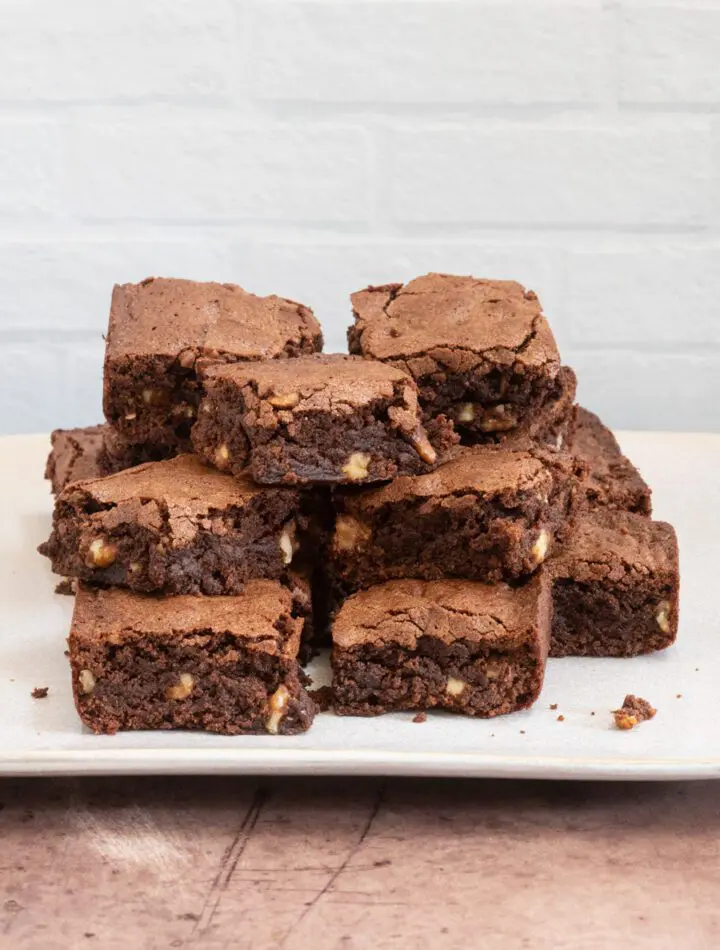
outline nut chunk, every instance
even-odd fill
[[[553,335],[535,294],[512,281],[496,281],[433,273],[407,283],[368,288],[351,295],[355,324],[347,331],[350,352],[391,363],[409,372],[418,384],[420,403],[431,433],[433,421],[445,416],[453,420],[467,442],[499,441],[520,429],[531,433],[530,422],[554,405],[564,406],[564,412],[571,413],[571,401],[563,399],[568,380],[560,375],[560,359]]]
[[[275,296],[258,297],[232,284],[158,278],[149,278],[138,284],[117,285],[113,290],[105,362],[104,410],[108,421],[129,444],[189,450],[189,431],[196,417],[201,390],[196,367],[205,360],[227,362],[291,357],[322,350],[321,329],[311,310],[301,304]]]
[[[333,623],[333,690],[335,711],[342,715],[374,715],[395,710],[422,710],[437,707],[473,716],[490,717],[529,707],[537,699],[542,685],[550,635],[550,590],[544,575],[539,575],[518,588],[461,580],[423,581],[392,581],[357,593],[346,601]]]
[[[551,555],[557,540],[566,534],[573,512],[573,502],[577,484],[573,460],[565,454],[538,449],[512,450],[492,445],[456,449],[453,458],[431,474],[400,478],[389,484],[359,492],[341,488],[334,492],[335,524],[326,561],[339,597],[357,589],[394,578],[435,578],[454,576],[486,581],[513,580],[535,571]]]
[[[613,711],[613,715],[616,727],[622,730],[629,730],[643,722],[654,718],[657,710],[645,699],[628,694],[625,698],[621,708]]]
[[[393,367],[352,357],[333,355],[304,357],[289,361],[270,361],[209,367],[203,380],[206,393],[193,434],[194,449],[210,464],[235,473],[241,472],[244,458],[237,459],[234,448],[247,438],[250,446],[250,468],[257,483],[365,483],[432,470],[456,439],[449,424],[436,430],[435,444],[431,444],[419,418],[416,387],[410,377]]]
[[[305,731],[311,724],[317,708],[301,686],[297,657],[304,620],[295,615],[291,592],[275,581],[257,580],[249,582],[243,594],[233,597],[152,597],[116,588],[95,589],[79,585],[68,643],[75,703],[82,721],[96,733],[114,733],[119,730],[184,728],[228,734],[268,733],[289,735]]]
[[[194,456],[184,455],[166,461],[145,464],[108,477],[74,483],[57,497],[51,537],[39,550],[51,559],[54,572],[105,585],[121,585],[141,592],[237,594],[251,577],[281,578],[293,562],[304,539],[305,499],[293,488],[262,488],[245,477],[234,478],[203,466]]]
[[[603,510],[579,515],[576,530],[561,552],[547,565],[553,579],[553,630],[551,648],[551,656],[630,657],[666,648],[674,642],[678,627],[679,572],[677,539],[671,524],[651,521],[642,515],[619,511]]]

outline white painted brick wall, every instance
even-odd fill
[[[410,223],[458,223],[483,226],[596,227],[690,226],[708,224],[710,189],[710,131],[702,121],[647,124],[636,119],[588,127],[566,119],[536,124],[487,121],[444,128],[428,127],[392,131],[386,153],[389,201],[393,220]]]
[[[700,3],[678,3],[674,6],[623,4],[620,11],[619,81],[621,102],[647,104],[690,106],[694,104],[720,105],[720,8]]]
[[[202,0],[0,0],[0,343],[5,371],[0,377],[0,433],[93,422],[99,415],[101,361],[111,284],[155,274],[234,280],[259,293],[279,292],[312,304],[325,326],[328,349],[344,348],[351,291],[371,282],[404,280],[431,269],[519,279],[539,291],[566,359],[580,374],[582,399],[615,426],[720,430],[720,0]]]
[[[483,4],[448,2],[369,2],[339,3],[334,0],[255,3],[251,23],[258,41],[252,79],[252,91],[261,99],[370,103],[489,103],[526,105],[537,103],[598,102],[603,84],[602,10],[598,4],[498,2]]]

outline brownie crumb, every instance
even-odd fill
[[[56,585],[54,592],[59,595],[74,596],[76,592],[76,582],[74,578],[65,578]]]
[[[565,720],[564,714],[563,716],[562,714],[557,716],[557,721],[561,722]]]
[[[31,693],[32,698],[37,699],[42,699],[47,697],[49,691],[49,687],[35,687]]]
[[[558,709],[558,704],[556,703],[552,703],[554,704],[550,704],[549,709],[554,711]]]
[[[315,702],[320,712],[326,712],[332,709],[333,701],[333,691],[331,686],[325,685],[313,690],[309,690],[308,694]]]
[[[524,730],[520,730],[520,734],[525,735],[526,733],[526,731]]]
[[[422,711],[413,716],[412,723],[425,723],[428,717],[426,712]]]
[[[623,730],[629,730],[643,722],[652,719],[656,713],[656,709],[649,704],[645,699],[628,694],[625,698],[621,708],[613,711],[616,728]]]
[[[676,694],[676,698],[679,699],[683,697],[683,694]]]
[[[596,715],[595,711],[591,711],[590,714],[591,716],[595,716]]]

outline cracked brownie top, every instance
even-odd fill
[[[136,593],[119,588],[97,589],[81,584],[77,594],[71,634],[75,639],[89,642],[108,641],[117,645],[129,639],[150,636],[169,639],[182,638],[188,648],[206,643],[209,637],[220,636],[244,641],[249,648],[265,653],[296,657],[303,623],[301,618],[293,617],[293,593],[277,581],[257,579],[248,581],[242,596],[191,596],[159,597]]]
[[[259,398],[268,400],[275,409],[297,412],[333,412],[345,416],[356,407],[368,405],[374,401],[393,399],[399,391],[414,411],[418,407],[414,382],[402,371],[384,363],[338,354],[326,354],[303,357],[293,361],[264,361],[251,363],[218,364],[209,367],[204,377],[208,381],[227,379],[241,386],[250,386],[255,389]]]
[[[392,643],[407,649],[415,649],[420,637],[431,637],[449,645],[458,641],[481,642],[495,650],[513,649],[537,638],[539,624],[546,627],[549,615],[549,594],[545,577],[538,575],[526,584],[512,588],[502,584],[491,585],[465,580],[393,580],[355,594],[345,602],[333,626],[333,640],[336,647],[346,649],[369,643],[383,644]]]
[[[290,356],[322,349],[321,327],[310,309],[301,304],[277,296],[259,297],[234,284],[162,278],[148,278],[137,284],[116,285],[113,292],[107,343],[107,359],[109,363],[128,356],[162,356],[177,359],[184,368],[190,368],[198,357],[230,356],[235,359],[257,359]]]
[[[62,500],[69,500],[76,495],[83,495],[100,506],[111,506],[134,500],[138,505],[148,501],[162,502],[172,509],[181,509],[185,515],[205,513],[222,509],[230,505],[238,506],[264,490],[246,477],[232,477],[205,466],[194,456],[183,455],[164,461],[147,463],[109,476],[77,483],[62,496]]]
[[[563,481],[571,476],[567,456],[552,456],[532,447],[502,451],[493,446],[477,446],[455,449],[451,458],[437,471],[425,475],[400,477],[390,483],[353,497],[357,508],[373,509],[408,498],[440,499],[470,493],[477,493],[487,496],[500,496],[517,504],[517,495],[532,493],[546,501],[553,489],[556,478],[554,472],[559,471]]]
[[[440,274],[429,274],[406,283],[367,288],[351,295],[356,324],[348,330],[350,350],[377,359],[407,361],[414,376],[426,369],[421,363],[413,366],[413,361],[429,355],[443,365],[459,372],[467,371],[483,361],[505,365],[519,363],[529,366],[552,365],[554,374],[559,368],[560,358],[552,333],[535,294],[514,281],[498,281]]]
[[[551,569],[554,577],[569,577],[582,582],[626,583],[649,582],[656,575],[670,576],[677,573],[678,554],[677,537],[672,526],[664,522],[654,521],[635,513],[606,509],[593,512],[585,512],[578,520],[576,527],[567,544],[552,562]]]

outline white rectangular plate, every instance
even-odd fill
[[[0,438],[0,773],[15,775],[44,774],[236,773],[362,774],[621,779],[679,779],[720,777],[720,700],[717,689],[720,648],[720,435],[628,433],[620,441],[654,488],[655,516],[673,522],[680,537],[682,576],[679,644],[659,655],[631,660],[550,660],[542,697],[532,710],[492,720],[478,720],[438,713],[417,725],[409,713],[366,719],[319,715],[308,734],[297,737],[225,737],[189,732],[147,732],[95,737],[81,726],[73,706],[65,647],[73,599],[53,594],[56,580],[35,548],[48,535],[52,505],[43,470],[49,443],[45,435]],[[628,691],[649,699],[658,709],[655,719],[628,733],[613,728],[610,710],[619,706]],[[312,672],[317,686],[328,673],[320,660]],[[33,687],[50,687],[46,699],[31,699]]]

